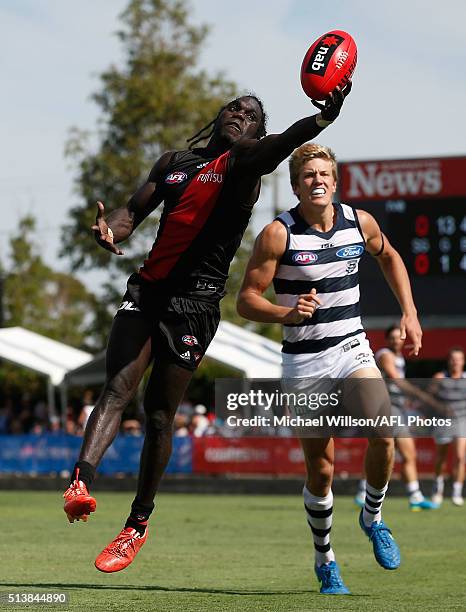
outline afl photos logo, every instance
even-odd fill
[[[314,253],[310,252],[298,252],[293,255],[292,258],[293,263],[300,265],[309,265],[313,263],[318,260],[318,255]]]
[[[174,172],[166,176],[165,181],[166,184],[176,184],[184,182],[188,177],[188,175],[184,172]]]

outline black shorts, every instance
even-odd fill
[[[168,295],[157,289],[157,285],[146,281],[136,272],[129,277],[126,292],[115,316],[120,317],[142,317],[153,324],[153,355],[156,360],[163,359],[192,371],[196,369],[215,335],[220,321],[220,310],[218,302],[213,303],[188,297]]]

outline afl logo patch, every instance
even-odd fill
[[[363,252],[365,248],[360,245],[352,245],[350,246],[344,247],[340,249],[336,252],[336,256],[340,258],[352,258],[360,256]]]
[[[184,335],[182,338],[183,343],[184,343],[189,346],[191,346],[199,344],[196,337],[191,335]]]
[[[302,265],[308,265],[313,263],[318,260],[318,255],[314,253],[310,252],[299,252],[292,255],[292,260],[295,264]]]
[[[184,181],[188,178],[187,174],[184,172],[175,172],[166,176],[165,181],[165,183],[170,184],[175,184],[180,183]]]

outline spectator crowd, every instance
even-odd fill
[[[82,436],[91,413],[94,407],[94,393],[90,390],[85,390],[80,401],[69,403],[64,416],[59,415],[49,408],[47,402],[35,399],[26,392],[18,397],[7,396],[0,399],[0,435],[12,435],[29,434],[40,435],[46,433],[65,433],[71,435]],[[174,436],[188,436],[221,435],[221,426],[216,422],[214,413],[208,411],[204,405],[200,404],[194,405],[189,400],[185,400],[180,407],[175,419],[174,430]],[[144,427],[144,417],[141,409],[134,414],[128,414],[121,422],[121,433],[125,435],[142,435]]]

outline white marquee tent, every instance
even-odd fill
[[[55,409],[54,387],[60,387],[62,402],[66,402],[66,388],[71,385],[88,385],[103,384],[105,377],[105,351],[93,358],[90,354],[20,327],[0,328],[0,358],[45,375],[48,382],[48,403],[51,410]],[[242,373],[245,378],[281,378],[281,348],[279,344],[245,329],[227,322],[221,322],[216,335],[205,355],[213,360],[226,365]]]
[[[208,349],[206,355],[215,360],[230,366],[242,372],[246,378],[281,378],[281,345],[277,343],[229,322],[221,322],[217,334]]]
[[[48,406],[53,410],[55,405],[53,388],[62,385],[66,373],[92,360],[92,354],[79,350],[57,341],[20,327],[0,328],[0,358],[45,375],[48,381]]]

